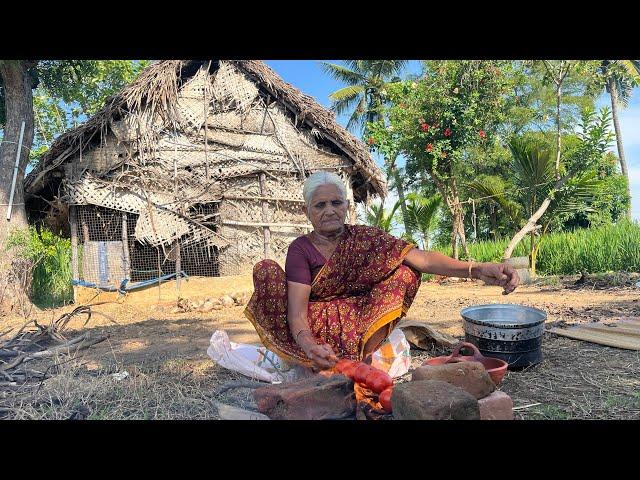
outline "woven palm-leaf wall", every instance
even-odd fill
[[[354,202],[351,188],[352,162],[343,155],[320,144],[316,133],[293,116],[279,103],[260,91],[257,85],[230,62],[220,61],[217,69],[212,73],[204,66],[182,85],[177,96],[175,123],[142,112],[132,113],[112,122],[97,142],[90,143],[80,150],[65,167],[64,189],[70,204],[110,209],[127,214],[129,226],[122,234],[145,247],[149,265],[136,266],[139,275],[147,269],[162,274],[183,265],[207,264],[206,275],[231,275],[250,272],[256,262],[268,256],[283,264],[288,246],[296,237],[310,231],[310,225],[303,211],[302,184],[308,173],[322,169],[340,173],[347,184],[349,201]],[[137,244],[128,241],[120,244],[129,248]],[[85,257],[82,261],[84,265],[93,261]],[[189,256],[198,254],[197,262]],[[90,255],[91,249],[87,248],[84,255]]]

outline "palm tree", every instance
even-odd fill
[[[344,60],[344,66],[327,62],[321,62],[321,67],[323,71],[338,81],[348,85],[328,95],[333,104],[332,109],[339,115],[352,111],[346,129],[363,133],[367,123],[378,121],[383,119],[382,107],[385,101],[385,88],[387,84],[400,81],[399,75],[409,63],[405,60]]]
[[[390,212],[384,209],[382,201],[379,205],[373,204],[366,210],[366,220],[367,224],[381,229],[390,234],[392,227],[392,221],[397,208],[401,205],[399,200],[395,202],[395,203]]]
[[[390,84],[400,81],[399,74],[407,67],[408,60],[344,60],[344,66],[327,62],[321,62],[321,67],[323,71],[335,79],[348,85],[328,95],[333,102],[332,109],[339,115],[351,112],[347,125],[347,129],[360,132],[363,136],[367,137],[366,124],[384,120],[383,108],[386,96],[386,87]],[[397,191],[406,231],[411,234],[409,218],[405,204],[405,197],[402,179],[396,164],[396,157],[385,159],[389,177],[393,179],[393,183]]]
[[[619,123],[618,114],[618,105],[626,107],[631,96],[632,88],[640,83],[640,61],[636,60],[602,60],[600,67],[600,74],[604,77],[605,83],[605,88],[610,97],[612,109],[612,115],[617,145],[618,154],[620,161],[621,170],[627,181],[627,193],[629,197],[631,196],[627,164],[623,148],[622,137]],[[628,209],[627,214],[630,219],[632,210]]]
[[[429,246],[429,237],[435,226],[438,212],[442,204],[442,198],[440,194],[436,194],[430,197],[425,197],[416,193],[411,193],[406,196],[408,201],[407,208],[411,224],[414,229],[419,232],[422,237],[423,250],[428,250]]]
[[[508,194],[504,183],[489,176],[478,178],[466,185],[471,191],[483,197],[488,197],[486,201],[494,202],[503,213],[508,216],[517,231],[537,209],[541,200],[546,198],[555,181],[555,154],[545,145],[537,142],[516,137],[509,143],[512,159],[513,180],[516,188],[514,193]],[[587,205],[593,198],[601,184],[594,171],[574,177],[568,181],[565,188],[556,192],[550,202],[538,227],[530,232],[530,266],[535,274],[536,259],[542,237],[546,234],[554,218],[561,214],[593,210]]]

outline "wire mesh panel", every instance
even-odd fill
[[[220,276],[218,248],[203,244],[184,244],[179,240],[170,245],[158,247],[143,244],[135,239],[134,233],[138,215],[85,204],[75,209],[78,236],[79,280],[91,286],[118,288],[125,279],[131,282],[144,282],[166,276],[180,271],[189,276]],[[213,204],[199,206],[200,214],[205,217],[214,213],[217,207]]]

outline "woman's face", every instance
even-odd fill
[[[343,196],[339,189],[334,184],[325,184],[316,188],[307,211],[307,215],[316,232],[322,234],[329,234],[334,233],[342,229],[345,222],[348,209],[348,202]]]

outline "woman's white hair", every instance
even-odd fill
[[[309,207],[314,193],[317,188],[323,185],[331,184],[336,186],[346,200],[347,195],[346,188],[340,176],[332,172],[318,171],[309,176],[304,183],[303,190],[303,195],[307,208]]]

